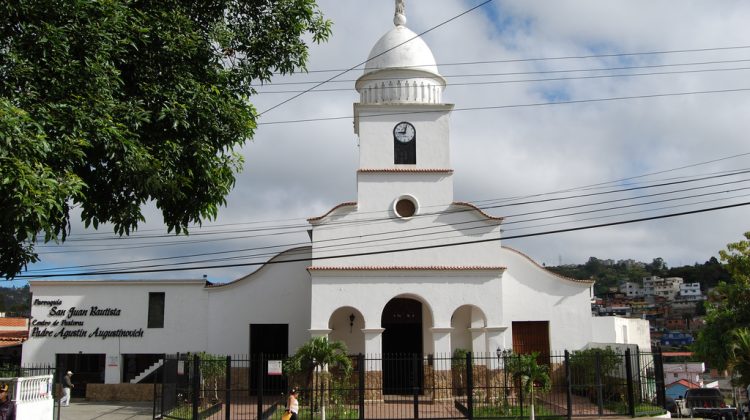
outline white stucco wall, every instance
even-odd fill
[[[293,353],[295,349],[309,339],[310,295],[310,277],[306,270],[310,263],[310,247],[292,249],[276,256],[256,272],[226,285],[206,289],[208,300],[208,352],[216,354],[248,354],[250,350],[250,324],[289,324],[288,352]],[[290,260],[303,260],[292,262],[283,262]]]
[[[31,281],[32,301],[30,339],[23,344],[22,363],[44,363],[55,364],[55,354],[77,353],[106,354],[105,383],[118,383],[120,379],[121,354],[136,353],[171,353],[206,350],[207,346],[207,297],[203,289],[204,280],[184,281]],[[165,292],[164,328],[147,328],[149,292]],[[104,339],[92,335],[97,328],[101,330],[143,330],[142,337],[111,337]],[[119,316],[91,316],[93,306],[120,310]],[[41,330],[51,331],[54,336],[40,337],[34,334],[34,323]],[[85,315],[67,317],[71,308],[88,311]],[[80,331],[84,336],[62,337],[63,331]],[[71,320],[84,323],[79,326],[61,326],[63,320]],[[51,316],[52,308],[66,312],[64,316]],[[59,301],[59,305],[40,304],[41,301]],[[58,325],[40,326],[45,322]]]
[[[512,321],[549,321],[550,346],[552,351],[558,351],[582,348],[591,339],[590,290],[592,283],[575,281],[554,274],[540,266],[523,254],[512,249],[503,247],[501,263],[508,268],[502,279],[502,324],[509,327],[505,335],[505,342],[499,347],[508,348],[512,347]]]
[[[449,132],[450,112],[454,106],[449,104],[433,105],[372,105],[354,104],[355,118],[355,131],[359,133],[360,153],[360,169],[377,169],[401,167],[439,169],[450,169]],[[415,127],[417,159],[415,165],[394,165],[393,138],[393,128],[400,121],[408,121]]]
[[[650,351],[651,347],[649,324],[648,320],[610,316],[604,317],[592,317],[592,336],[591,341],[598,343],[606,343],[629,344],[637,345],[641,351]]]

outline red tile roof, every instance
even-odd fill
[[[473,204],[465,202],[454,202],[451,204],[458,206],[462,206],[467,207],[478,212],[482,215],[489,219],[499,221],[501,221],[505,218],[501,217],[498,217],[492,216],[486,213],[482,210]]]
[[[0,343],[20,343],[28,339],[28,331],[25,330],[21,331],[0,331]]]
[[[16,318],[4,317],[0,317],[0,327],[27,327],[27,318]]]
[[[308,218],[307,221],[309,222],[313,222],[318,221],[322,219],[330,214],[339,208],[347,206],[356,206],[358,202],[346,202],[339,204],[334,207],[323,215],[321,216]]]
[[[700,385],[696,384],[685,379],[681,379],[679,380],[671,383],[667,385],[666,386],[666,387],[670,387],[676,385],[682,385],[689,389],[701,388],[700,387]]]

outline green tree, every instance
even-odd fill
[[[201,352],[195,355],[200,359],[200,370],[201,390],[203,394],[207,390],[206,383],[210,381],[213,387],[214,401],[218,401],[218,382],[226,373],[226,357],[222,356],[209,354],[204,352]],[[201,395],[202,399],[206,395]]]
[[[315,372],[326,368],[330,369],[334,368],[343,370],[344,375],[348,377],[352,369],[352,363],[347,353],[346,345],[340,341],[331,341],[330,343],[326,337],[315,337],[310,340],[299,348],[293,356],[286,360],[283,364],[283,369],[286,375],[290,377],[293,384],[299,385],[298,376],[302,375],[306,389],[311,389]],[[324,394],[326,375],[320,374],[321,379],[319,389],[313,389],[314,396],[319,391]],[[321,418],[325,420],[325,404],[321,408]],[[312,401],[319,401],[316,397]]]
[[[0,204],[0,276],[11,278],[39,259],[33,247],[38,241],[65,240],[70,231],[70,208],[79,206],[85,226],[111,223],[117,235],[130,234],[144,219],[140,206],[151,201],[161,210],[168,232],[186,233],[188,226],[215,217],[242,166],[242,158],[233,150],[253,136],[258,115],[249,100],[257,84],[269,81],[274,72],[286,74],[304,70],[308,55],[307,39],[320,43],[330,35],[331,23],[322,17],[314,0],[197,0],[187,1],[107,0],[101,1],[13,0],[0,2]]]
[[[525,395],[529,395],[530,407],[530,419],[535,420],[534,390],[537,388],[542,392],[548,392],[551,388],[551,379],[548,366],[538,364],[537,359],[540,353],[537,352],[525,355],[514,355],[509,358],[507,368],[515,380],[519,381]]]
[[[733,353],[738,336],[736,330],[750,326],[750,231],[744,234],[746,240],[728,244],[727,249],[719,252],[720,258],[729,274],[732,281],[719,283],[709,296],[709,300],[705,304],[706,313],[705,326],[699,333],[693,348],[710,366],[720,369],[729,368],[733,360]]]
[[[750,328],[739,328],[733,331],[733,340],[730,349],[730,355],[728,363],[728,367],[732,370],[735,375],[735,379],[734,384],[744,388],[750,386]]]

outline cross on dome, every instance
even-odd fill
[[[394,17],[393,21],[395,26],[404,26],[407,21],[405,14],[405,0],[395,0],[395,10]]]

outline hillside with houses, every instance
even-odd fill
[[[693,343],[696,331],[702,327],[705,313],[703,302],[708,298],[711,290],[722,281],[728,281],[730,276],[714,256],[704,263],[687,266],[669,268],[664,260],[656,257],[650,264],[629,259],[625,260],[599,259],[592,256],[585,264],[548,267],[551,271],[576,278],[595,280],[595,296],[592,301],[592,313],[597,316],[620,316],[650,320],[652,345],[659,345],[668,349],[681,349]]]

